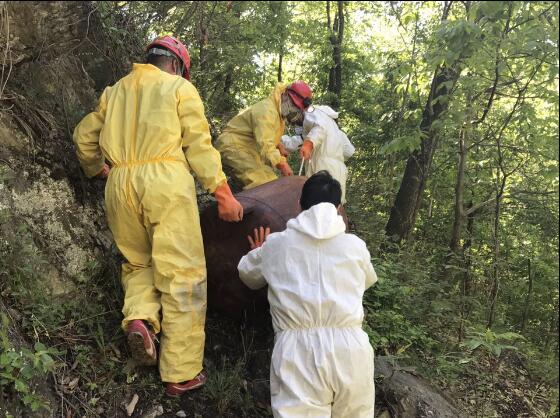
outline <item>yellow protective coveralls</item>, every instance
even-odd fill
[[[119,249],[129,262],[122,266],[122,281],[125,293],[122,327],[126,330],[128,323],[135,319],[147,320],[157,332],[162,331],[159,369],[162,381],[176,383],[192,379],[202,370],[205,335],[204,329],[207,300],[206,285],[206,269],[194,181],[189,169],[193,170],[201,184],[212,193],[225,179],[219,153],[213,148],[202,101],[193,85],[181,77],[169,74],[150,64],[134,64],[132,72],[104,91],[97,109],[82,120],[74,131],[78,157],[87,176],[94,176],[101,171],[106,157],[112,165],[105,191],[106,208],[109,226]],[[160,323],[160,308],[163,318]]]
[[[269,97],[244,110],[230,120],[217,141],[217,148],[221,153],[223,164],[233,169],[233,176],[243,184],[246,190],[279,178],[273,169],[278,163],[287,161],[276,148],[280,141],[285,127],[285,123],[281,116],[281,95],[287,87],[283,84],[278,83]]]

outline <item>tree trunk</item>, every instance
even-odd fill
[[[389,220],[386,226],[386,234],[396,241],[407,240],[414,226],[421,202],[422,194],[426,184],[437,143],[437,133],[432,129],[432,125],[448,107],[447,101],[440,99],[448,95],[459,77],[460,70],[453,68],[443,67],[437,71],[432,81],[430,93],[423,114],[420,129],[426,136],[422,142],[419,150],[414,151],[408,160],[398,193],[392,208]]]
[[[333,59],[335,66],[335,88],[334,92],[337,96],[340,102],[340,98],[342,89],[342,45],[344,30],[345,21],[344,10],[344,1],[338,1],[338,14],[337,16],[338,20],[337,41],[335,46],[333,50]]]
[[[226,68],[224,77],[223,86],[219,84],[216,84],[215,88],[207,100],[209,102],[214,104],[216,113],[220,115],[228,115],[233,109],[233,100],[231,96],[231,89],[233,85],[234,81],[234,65],[230,65]],[[213,100],[216,95],[220,97],[215,101]]]
[[[202,99],[204,100],[206,96],[207,58],[206,60],[206,49],[205,47],[207,39],[207,30],[205,26],[204,18],[206,2],[202,1],[200,3],[200,16],[198,28],[199,32],[198,44],[199,54],[199,70],[200,76],[197,81],[197,88]]]
[[[228,95],[233,84],[233,75],[234,69],[233,65],[229,65],[227,69],[224,81],[223,92],[224,95]]]
[[[526,325],[529,309],[531,303],[533,287],[533,276],[531,266],[531,259],[527,259],[528,277],[528,291],[527,296],[525,301],[525,305],[522,320],[521,329],[521,333],[525,332]]]
[[[502,176],[501,186],[499,190],[496,190],[496,198],[494,214],[493,231],[493,241],[494,249],[493,254],[492,277],[492,284],[490,294],[490,306],[488,318],[487,328],[492,328],[495,320],[496,307],[499,290],[499,265],[498,267],[500,252],[500,247],[499,224],[501,212],[501,198],[504,191],[507,178]],[[500,175],[499,168],[498,170],[498,178]]]
[[[560,317],[559,314],[559,299],[556,299],[555,304],[554,314],[550,315],[549,330],[544,341],[544,350],[547,351],[550,349],[551,340],[556,342],[556,349],[554,350],[556,359],[558,359],[559,355],[559,331],[558,322]]]
[[[342,88],[342,46],[345,24],[344,5],[344,1],[337,1],[337,10],[332,28],[330,25],[330,3],[328,0],[327,5],[327,20],[329,28],[329,40],[332,46],[332,50],[333,64],[329,71],[328,91],[334,94],[336,98],[332,104],[335,107],[339,107]]]
[[[449,94],[459,77],[461,70],[458,63],[451,67],[437,67],[432,80],[431,87],[420,125],[420,130],[425,136],[421,143],[420,150],[415,150],[408,159],[400,187],[391,210],[390,217],[386,227],[386,235],[398,242],[408,238],[414,226],[421,201],[422,194],[425,187],[437,142],[437,133],[432,129],[432,125],[448,107],[447,100],[442,99]],[[447,20],[453,2],[445,1],[441,21]]]
[[[525,94],[530,84],[542,65],[542,60],[535,68],[525,84],[519,92],[517,99],[508,115],[506,117],[495,138],[496,142],[498,156],[497,161],[498,165],[497,172],[497,183],[501,182],[500,186],[496,185],[494,224],[493,230],[494,244],[494,249],[492,275],[492,284],[490,296],[490,304],[487,327],[490,328],[494,325],[496,307],[499,288],[499,269],[498,264],[500,251],[499,250],[500,243],[499,238],[499,222],[501,206],[501,202],[505,189],[507,178],[515,172],[521,166],[518,166],[507,173],[504,164],[504,153],[502,147],[502,139],[505,130],[511,121],[516,110],[523,104],[524,100]]]
[[[283,58],[284,52],[283,47],[282,45],[279,54],[279,59],[277,73],[277,80],[278,82],[282,82],[282,70]]]
[[[452,230],[452,234],[450,242],[450,249],[453,254],[458,254],[460,246],[461,231],[463,226],[464,214],[463,200],[464,190],[464,181],[465,167],[467,152],[466,138],[467,134],[466,132],[467,128],[463,125],[459,137],[459,159],[457,169],[457,175],[455,189],[455,200],[454,221]]]
[[[470,249],[472,246],[474,231],[474,224],[475,212],[468,214],[467,229],[467,234],[465,242],[462,248],[463,269],[464,268],[461,286],[461,301],[460,324],[458,339],[460,343],[465,338],[465,325],[470,314],[471,306],[470,299],[472,292],[472,283],[471,270],[472,259],[470,255]],[[473,201],[471,200],[468,205],[469,210],[473,205]]]
[[[445,258],[443,276],[445,282],[449,282],[458,276],[458,268],[462,267],[464,263],[464,255],[460,243],[465,216],[464,201],[464,186],[465,168],[468,148],[467,143],[468,129],[466,121],[461,128],[459,133],[458,146],[458,154],[457,173],[455,187],[455,195],[454,218],[450,242],[449,245],[450,250],[448,254]],[[467,120],[469,117],[469,112],[467,112]],[[431,217],[429,212],[428,217]],[[462,325],[459,327],[462,329]]]
[[[285,47],[287,35],[287,23],[290,18],[287,6],[287,2],[283,1],[273,2],[275,4],[271,5],[277,16],[277,22],[279,26],[280,31],[278,41],[278,56],[277,79],[278,82],[282,82],[283,65],[283,61],[285,53]]]

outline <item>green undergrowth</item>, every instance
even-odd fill
[[[130,358],[124,335],[120,327],[122,292],[118,278],[119,260],[111,258],[104,262],[92,263],[83,274],[68,281],[68,293],[61,295],[52,295],[44,281],[49,265],[49,257],[38,249],[29,230],[22,220],[13,218],[3,211],[0,224],[3,233],[0,260],[0,300],[3,306],[0,333],[0,413],[13,417],[42,416],[126,416],[125,408],[135,393],[140,398],[134,414],[144,414],[161,407],[165,416],[173,416],[181,409],[190,417],[261,417],[269,415],[268,398],[268,373],[270,330],[257,330],[210,314],[207,321],[207,346],[205,359],[210,378],[205,388],[178,400],[166,398],[156,368],[137,367]]]
[[[505,321],[497,324],[491,330],[485,327],[484,307],[471,300],[468,318],[461,318],[460,307],[464,300],[461,296],[458,282],[444,281],[439,268],[443,263],[445,254],[439,253],[434,246],[414,242],[398,247],[382,241],[378,235],[365,233],[379,280],[364,296],[365,319],[364,326],[377,355],[389,356],[399,364],[427,378],[451,395],[463,409],[473,416],[523,416],[558,417],[558,355],[554,353],[555,347],[546,346],[519,334],[516,329]],[[375,250],[384,246],[385,250]]]
[[[0,215],[2,238],[0,245],[0,299],[2,306],[0,369],[0,411],[9,416],[43,416],[76,414],[80,416],[126,416],[125,408],[135,393],[140,398],[136,410],[139,415],[161,406],[165,416],[173,416],[182,409],[188,417],[270,417],[268,371],[272,341],[271,330],[235,323],[212,313],[208,315],[205,366],[210,375],[206,388],[177,400],[165,398],[156,368],[139,368],[131,361],[120,324],[122,297],[118,268],[119,260],[113,257],[93,263],[78,277],[65,279],[69,287],[64,294],[53,295],[45,283],[54,256],[40,251],[23,219],[14,218],[4,211]],[[356,221],[358,235],[366,238],[380,280],[364,297],[365,318],[364,327],[377,354],[393,357],[400,365],[415,369],[447,392],[472,416],[525,416],[558,417],[558,368],[553,346],[539,345],[535,339],[522,336],[504,320],[488,331],[484,325],[484,307],[472,301],[470,315],[463,320],[464,335],[458,335],[462,324],[458,309],[462,302],[458,282],[442,280],[440,271],[445,255],[434,245],[413,242],[401,247],[384,244],[382,234],[362,233],[360,219],[353,218],[350,211],[350,218]]]

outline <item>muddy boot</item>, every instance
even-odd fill
[[[129,323],[127,330],[127,336],[128,344],[132,354],[132,356],[139,364],[151,366],[157,364],[157,352],[155,344],[156,339],[155,335],[142,320],[134,320]]]
[[[201,371],[196,377],[191,380],[185,382],[177,383],[166,383],[166,395],[173,397],[178,397],[187,392],[201,387],[205,384],[208,377],[207,373],[205,371]]]

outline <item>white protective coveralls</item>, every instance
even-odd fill
[[[253,250],[243,257],[238,266],[240,277],[252,290],[268,285],[268,297],[275,334],[275,343],[270,368],[271,400],[274,417],[321,417],[374,418],[374,354],[367,335],[361,328],[363,317],[362,298],[365,290],[378,281],[365,243],[355,235],[345,233],[345,223],[333,204],[320,203],[303,212],[296,218],[289,221],[286,231],[270,234],[262,246]]]
[[[355,149],[346,135],[337,125],[335,121],[338,117],[338,113],[328,106],[314,106],[313,110],[305,112],[302,135],[304,139],[309,140],[313,142],[313,151],[310,159],[306,166],[305,175],[309,177],[321,170],[326,170],[340,183],[342,190],[342,203],[346,203],[346,191],[347,169],[344,162],[354,154]],[[294,147],[289,143],[286,149]]]

